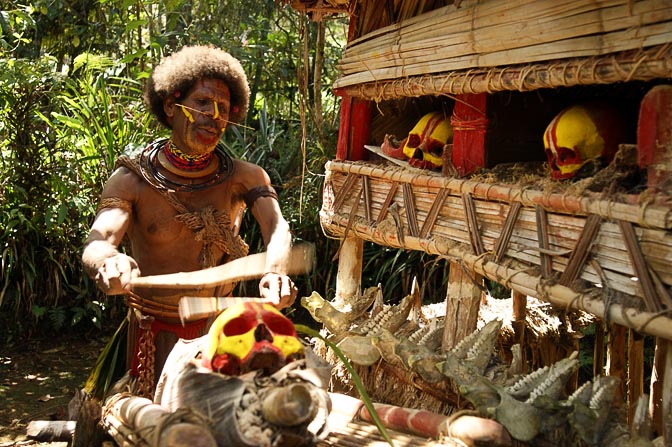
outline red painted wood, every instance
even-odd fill
[[[336,155],[336,160],[346,160],[347,158],[350,129],[351,113],[351,108],[352,98],[348,96],[342,96],[341,102],[339,132],[337,144]]]
[[[453,138],[452,161],[460,176],[469,174],[480,168],[485,168],[485,139],[488,122],[486,112],[487,93],[469,94],[458,95],[451,119],[454,133]]]
[[[656,187],[669,187],[669,183],[672,182],[672,85],[661,85],[652,88],[645,96],[640,105],[637,136],[638,154],[638,161],[640,168],[647,169],[649,186]]]
[[[369,143],[369,137],[371,122],[371,113],[372,107],[370,101],[365,101],[354,98],[352,105],[350,127],[349,155],[348,159],[354,161],[364,160],[366,151],[364,145]]]
[[[372,107],[371,102],[345,96],[343,96],[341,103],[339,134],[337,145],[336,160],[348,160],[357,161],[365,159],[365,150],[364,145],[369,143],[369,137],[371,121],[371,113]]]

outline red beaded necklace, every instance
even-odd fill
[[[168,140],[163,148],[163,152],[168,161],[180,170],[187,171],[199,171],[205,169],[211,162],[213,158],[213,153],[209,152],[204,154],[193,155],[185,154],[174,144],[172,140]]]

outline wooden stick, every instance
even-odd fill
[[[139,287],[170,288],[203,287],[213,286],[260,278],[266,273],[266,252],[239,258],[222,265],[192,272],[183,272],[170,274],[139,277],[132,280],[132,286]],[[289,260],[286,265],[286,274],[290,275],[308,273],[312,268],[314,257],[314,246],[310,244],[301,244],[292,248]]]
[[[494,251],[495,253],[495,262],[500,262],[507,248],[517,220],[522,204],[519,202],[514,202],[511,206],[507,216],[500,235],[496,242]]]
[[[594,242],[596,236],[600,229],[601,217],[594,215],[589,215],[585,223],[584,228],[568,261],[567,267],[561,276],[559,282],[563,285],[569,287],[580,275],[582,270],[585,266],[591,247]]]

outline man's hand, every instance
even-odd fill
[[[131,279],[140,276],[140,271],[136,262],[133,258],[122,253],[119,253],[115,255],[104,259],[102,264],[98,269],[94,278],[100,290],[109,295],[113,295],[122,294],[131,290]]]
[[[260,296],[264,298],[269,298],[274,300],[273,304],[276,308],[281,309],[291,306],[294,302],[298,292],[296,287],[293,282],[288,276],[269,272],[264,275],[261,279],[259,285]]]

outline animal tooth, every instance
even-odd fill
[[[578,352],[574,351],[568,358],[562,359],[551,366],[544,380],[531,392],[529,397],[525,402],[532,403],[540,396],[547,396],[557,400],[561,394],[566,382],[570,376],[579,367]]]
[[[406,322],[413,303],[413,295],[407,295],[397,306],[387,306],[381,312],[361,326],[352,331],[360,335],[375,335],[379,333],[382,328],[387,329],[391,332],[395,332]]]
[[[483,344],[486,339],[490,342],[497,339],[496,338],[502,325],[502,320],[492,320],[487,323],[479,330],[474,331],[459,342],[450,350],[450,353],[460,359],[464,359],[468,358],[470,352],[474,346]],[[472,356],[474,355],[472,351]]]

